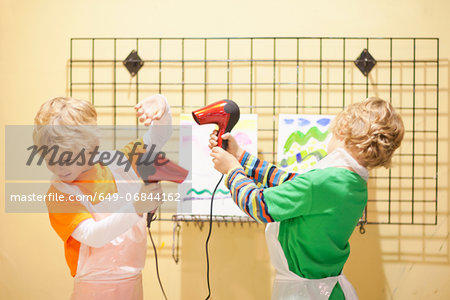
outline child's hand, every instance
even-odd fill
[[[166,111],[167,107],[166,106],[166,102],[163,96],[157,94],[146,98],[134,106],[136,113],[137,117],[139,117],[139,121],[146,126],[150,125],[154,120],[160,120],[163,115]]]
[[[226,150],[231,154],[238,160],[244,150],[239,146],[235,138],[229,133],[226,133],[222,135],[222,140],[228,140],[228,145]],[[218,136],[217,137],[218,130],[213,130],[213,131],[210,135],[209,145],[208,145],[210,149],[212,149],[217,146]]]
[[[239,162],[234,156],[223,149],[219,147],[213,147],[210,156],[214,157],[213,158],[214,167],[215,169],[223,174],[227,174],[230,170],[236,167],[241,167],[240,163]]]

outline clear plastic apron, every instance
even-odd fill
[[[72,298],[74,300],[109,299],[116,300],[143,300],[141,272],[145,263],[147,241],[146,224],[146,218],[142,218],[139,222],[127,231],[102,247],[96,248],[81,244],[79,251],[79,257]],[[109,216],[113,210],[112,205],[118,209],[129,203],[126,196],[127,193],[139,193],[142,185],[140,180],[132,168],[126,172],[125,167],[113,164],[108,166],[112,172],[120,198],[116,201],[103,201],[93,206],[88,200],[82,202],[92,215],[94,220],[98,221]],[[56,180],[53,185],[62,192],[75,195],[82,195],[81,191],[77,186],[64,183]]]
[[[301,277],[289,270],[287,261],[281,246],[278,240],[279,222],[267,224],[265,232],[266,238],[272,263],[276,270],[276,275],[273,286],[272,295],[272,300],[327,300],[337,282],[339,282],[346,299],[349,300],[358,300],[357,295],[351,284],[343,274],[337,276],[318,279],[307,279]]]
[[[346,300],[358,300],[356,292],[351,284],[343,274],[337,276],[318,279],[307,279],[301,277],[289,270],[288,263],[278,238],[280,222],[275,222],[267,224],[265,233],[271,261],[276,270],[276,275],[273,286],[272,295],[272,300],[327,300],[330,296],[338,281],[344,294]],[[315,167],[321,169],[329,167],[350,167],[358,174],[367,181],[368,175],[367,169],[357,163],[345,150],[339,148],[323,159]]]

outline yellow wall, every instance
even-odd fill
[[[427,36],[440,38],[441,67],[440,80],[439,214],[437,226],[368,226],[365,236],[355,232],[351,239],[352,253],[344,271],[362,299],[445,299],[450,297],[450,267],[448,199],[448,102],[450,38],[449,2],[445,0],[435,1],[404,0],[400,1],[286,1],[136,1],[64,1],[44,0],[40,1],[0,0],[0,79],[1,125],[30,124],[40,104],[51,97],[67,94],[69,43],[71,37],[132,37],[297,36]],[[50,227],[46,214],[5,214],[3,208],[0,213],[0,299],[64,299],[69,297],[72,284],[64,259],[62,243]],[[269,299],[272,272],[263,236],[263,225],[215,226],[211,247],[211,256],[213,294],[215,299]],[[204,251],[205,229],[201,230],[193,225],[182,227],[181,262],[176,266],[171,257],[172,223],[157,223],[155,233],[160,250],[162,279],[170,299],[200,299],[206,295]],[[160,299],[153,267],[153,255],[149,247],[147,266],[144,272],[145,299]],[[1,165],[4,165],[4,131],[1,130]],[[4,188],[3,184],[0,193],[3,202]]]

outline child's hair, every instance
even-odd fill
[[[332,123],[331,128],[332,133],[339,139],[343,140],[346,148],[353,153],[360,162],[364,164],[369,169],[381,166],[388,168],[390,166],[392,157],[394,152],[400,145],[404,135],[404,127],[402,119],[390,103],[377,97],[371,97],[361,102],[352,104],[336,116]]]
[[[39,147],[45,145],[49,147],[56,145],[65,150],[82,150],[80,149],[93,150],[99,143],[99,136],[97,130],[97,113],[94,106],[88,101],[65,97],[58,97],[44,102],[34,118],[35,126],[33,133],[33,140],[35,145]]]
[[[67,97],[57,97],[43,103],[35,117],[35,125],[96,125],[97,121],[97,113],[94,107],[90,102]]]

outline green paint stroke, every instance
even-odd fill
[[[198,195],[205,194],[203,193],[207,193],[211,195],[212,195],[212,192],[210,190],[206,189],[200,190],[202,191],[197,191],[196,189],[192,188],[187,192],[187,195],[194,193]],[[228,190],[224,190],[218,189],[216,192],[216,194],[220,193],[225,194],[229,194],[229,192]]]
[[[321,142],[325,140],[327,137],[329,133],[329,131],[321,132],[318,128],[314,126],[309,129],[306,134],[301,133],[303,132],[297,131],[293,132],[288,138],[284,146],[284,153],[287,153],[290,149],[294,143],[298,143],[298,144],[303,146],[304,145],[310,140],[308,139],[314,138]]]
[[[304,161],[310,158],[311,157],[315,157],[317,161],[319,161],[327,155],[327,153],[326,151],[322,149],[319,149],[310,153],[305,156],[304,157],[302,161]]]
[[[306,151],[302,151],[302,157],[299,161],[298,159],[295,155],[282,160],[280,164],[283,167],[287,167],[296,164],[304,163],[305,162],[311,158],[314,157],[316,158],[316,161],[319,161],[327,155],[326,151],[322,149],[317,150],[310,153],[306,154]]]

